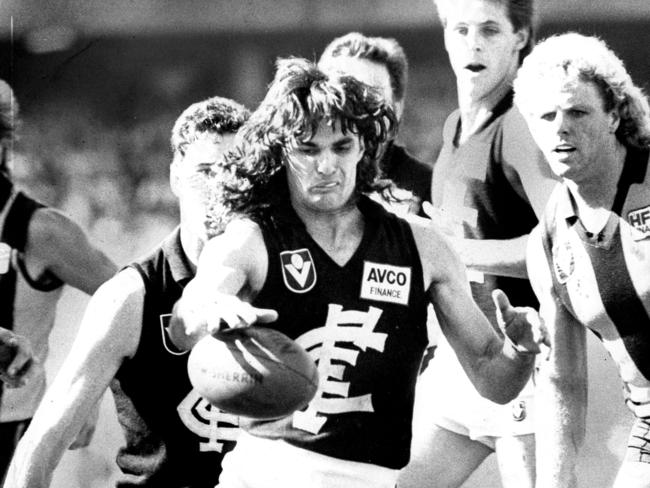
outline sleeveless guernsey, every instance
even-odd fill
[[[29,339],[35,355],[44,363],[48,353],[48,338],[54,323],[56,305],[62,292],[62,282],[51,273],[36,281],[29,276],[24,259],[24,253],[27,242],[29,225],[34,212],[44,206],[13,187],[12,183],[0,173],[0,326],[11,330]],[[46,385],[45,371],[41,368],[25,387],[11,389],[4,388],[0,382],[0,422],[10,422],[28,419],[32,417],[45,391]]]
[[[649,152],[629,149],[613,208],[606,226],[599,235],[590,235],[579,220],[570,192],[565,186],[558,187],[550,199],[543,221],[536,231],[536,238],[541,238],[553,283],[553,289],[566,309],[581,323],[598,336],[618,367],[620,375],[625,385],[626,403],[639,418],[650,418],[650,177],[648,170]]]
[[[117,483],[118,487],[199,488],[213,488],[217,483],[223,455],[233,448],[237,435],[237,417],[218,411],[196,393],[190,384],[187,373],[187,353],[177,353],[166,344],[164,329],[171,315],[173,305],[180,298],[183,288],[195,275],[181,246],[178,228],[156,249],[147,257],[131,265],[141,275],[145,288],[144,308],[140,341],[136,354],[122,365],[111,385],[117,409],[119,421],[125,434],[126,444],[118,453],[117,462],[124,475]]]
[[[253,302],[255,306],[276,309],[279,313],[278,321],[268,325],[276,328],[295,340],[309,352],[318,366],[320,382],[316,396],[305,409],[285,418],[272,421],[253,421],[242,418],[242,427],[255,436],[283,440],[292,445],[332,457],[398,469],[404,466],[409,458],[414,389],[424,350],[427,344],[426,311],[428,300],[425,294],[421,262],[409,224],[362,196],[358,204],[364,219],[364,233],[358,249],[343,267],[335,263],[308,234],[304,225],[289,205],[284,205],[259,221],[268,253],[269,267],[265,284]]]

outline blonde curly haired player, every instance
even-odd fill
[[[625,401],[636,417],[629,439],[626,455],[614,484],[616,488],[650,488],[650,173],[648,169],[650,153],[650,111],[647,98],[633,82],[620,59],[599,39],[569,32],[539,43],[524,63],[515,82],[516,101],[551,169],[563,181],[551,196],[541,222],[531,234],[528,250],[529,275],[540,302],[540,310],[551,335],[551,351],[547,360],[541,361],[537,384],[537,402],[538,488],[575,488],[578,484],[575,470],[577,458],[585,437],[587,402],[587,366],[586,331],[591,330],[600,339],[617,366],[624,385]]]

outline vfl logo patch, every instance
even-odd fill
[[[566,283],[575,270],[575,259],[569,242],[565,241],[553,249],[553,266],[557,280],[562,284]]]
[[[632,211],[628,213],[627,219],[632,229],[632,235],[634,240],[641,240],[650,237],[650,206],[649,206]]]
[[[303,249],[281,252],[280,255],[283,278],[288,289],[296,293],[304,293],[310,291],[314,286],[316,282],[316,273],[314,263],[309,251],[307,248]]]
[[[411,277],[411,268],[370,262],[366,261],[364,265],[362,280],[360,297],[365,299],[407,305],[410,291]]]

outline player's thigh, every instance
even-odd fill
[[[526,435],[502,437],[495,439],[495,449],[499,469],[501,476],[503,488],[533,488],[535,477],[535,438],[533,434]]]
[[[463,483],[493,451],[490,447],[465,435],[459,434],[438,426],[433,426],[429,431],[427,440],[420,439],[420,443],[412,452],[410,463],[404,470],[400,477],[399,488],[413,488],[418,487],[427,488],[459,488]]]

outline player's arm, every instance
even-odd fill
[[[467,268],[483,273],[519,278],[526,278],[525,254],[527,235],[509,239],[480,239],[450,238],[454,248]]]
[[[540,312],[547,328],[551,348],[548,354],[543,353],[539,359],[539,368],[536,377],[536,436],[537,488],[577,488],[577,482],[575,469],[579,451],[584,441],[588,399],[587,390],[587,360],[585,328],[573,317],[553,291],[551,276],[538,231],[536,228],[531,234],[528,255],[528,265],[532,284],[540,302]]]
[[[524,199],[529,202],[539,220],[542,215],[553,189],[557,186],[558,178],[553,174],[547,161],[535,142],[522,115],[516,107],[509,111],[504,119],[502,147],[503,167],[504,172],[514,190]]]
[[[19,444],[9,470],[5,488],[41,488],[49,486],[53,472],[65,451],[71,444],[85,422],[88,415],[99,401],[125,358],[133,356],[140,340],[144,294],[144,287],[140,275],[132,269],[126,269],[100,287],[90,300],[71,351],[41,403],[28,430]]]
[[[432,226],[426,227],[413,225],[414,234],[421,257],[425,279],[425,286],[428,290],[443,333],[457,355],[461,364],[478,391],[485,397],[498,403],[506,403],[515,397],[525,385],[533,371],[535,353],[539,352],[539,343],[544,339],[542,327],[534,310],[527,308],[513,308],[501,292],[497,300],[497,307],[502,317],[502,327],[508,340],[502,340],[493,329],[472,298],[463,265],[449,244]]]
[[[269,322],[277,319],[277,312],[265,309],[257,309],[248,303],[255,293],[260,290],[266,277],[268,262],[267,252],[261,231],[257,225],[247,220],[237,220],[231,222],[222,234],[207,242],[201,254],[195,278],[188,283],[181,298],[174,307],[172,319],[167,331],[171,340],[179,350],[188,350],[205,335],[217,333],[224,323],[231,327],[241,327],[251,325],[256,322]]]
[[[49,208],[41,208],[34,213],[29,225],[27,245],[25,252],[28,262],[36,262],[66,283],[86,293],[91,294],[103,283],[113,276],[117,270],[116,265],[99,249],[91,243],[83,229],[79,225],[57,210]]]
[[[538,218],[542,215],[547,201],[557,181],[544,157],[533,139],[523,118],[517,109],[513,108],[504,116],[502,147],[502,168],[509,183],[524,201],[528,202]],[[523,278],[527,277],[525,261],[528,234],[509,239],[487,239],[483,240],[453,239],[454,247],[467,267],[485,273]]]

